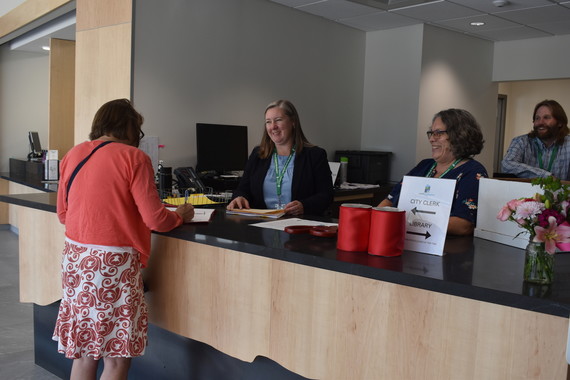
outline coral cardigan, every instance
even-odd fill
[[[137,148],[121,143],[115,142],[103,147],[93,154],[76,176],[72,184],[66,203],[66,189],[71,175],[78,163],[103,141],[88,141],[75,146],[66,154],[61,163],[57,202],[57,214],[61,223],[65,224],[67,237],[79,243],[109,246],[125,246],[132,247],[141,253],[141,266],[146,267],[150,253],[151,230],[162,232],[170,230],[182,224],[182,219],[177,213],[167,210],[160,201],[154,180],[154,174],[150,159],[145,153]]]

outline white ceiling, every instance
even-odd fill
[[[504,41],[570,34],[570,0],[268,0],[296,10],[325,18],[366,32],[389,29],[423,23],[440,27],[492,41]],[[70,12],[50,19],[46,22],[10,38],[10,43],[13,49],[26,51],[41,52],[41,47],[49,44],[49,38],[75,39],[75,0],[64,10]],[[485,22],[483,26],[472,26],[470,22]],[[12,0],[14,7],[23,0]],[[10,10],[0,7],[0,14]],[[0,40],[0,44],[9,40],[5,38]],[[2,3],[5,8],[10,3]]]
[[[24,3],[25,0],[3,0],[1,1],[0,2],[0,16],[2,16],[23,3]]]
[[[364,31],[376,31],[423,23],[448,29],[493,41],[504,41],[570,34],[570,0],[410,0],[269,0],[301,11],[322,17]],[[484,26],[474,27],[470,22],[484,22]],[[499,7],[493,3],[507,3]]]
[[[43,53],[47,54],[47,52],[42,50],[42,46],[49,46],[49,38],[57,38],[69,40],[75,40],[75,15],[76,1],[71,1],[48,14],[38,19],[7,35],[0,38],[0,44],[8,43],[11,49],[16,50]],[[4,15],[24,2],[24,0],[0,0],[0,16]]]
[[[55,38],[67,40],[75,40],[76,20],[75,10],[70,12],[65,14],[47,22],[15,38],[9,42],[11,50],[15,50],[33,52],[43,52],[47,55],[47,51],[43,50],[43,46],[49,46],[51,38]]]

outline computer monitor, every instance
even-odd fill
[[[30,157],[34,158],[41,157],[42,153],[42,148],[41,146],[38,132],[34,132],[30,131],[29,134],[29,139],[31,154],[30,152]]]
[[[218,174],[222,175],[230,172],[243,171],[248,157],[248,149],[247,126],[215,124],[197,123],[196,128],[197,162],[196,168],[197,172],[214,171]]]

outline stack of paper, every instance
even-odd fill
[[[235,209],[231,210],[227,210],[227,214],[239,215],[246,216],[253,216],[258,217],[271,218],[276,219],[281,217],[286,214],[283,209]]]
[[[190,223],[206,223],[210,221],[214,212],[215,212],[215,209],[199,208],[195,208],[195,213],[193,218]],[[167,209],[174,211],[177,207],[167,206]]]

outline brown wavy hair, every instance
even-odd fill
[[[455,157],[463,159],[470,158],[478,154],[482,151],[484,144],[483,135],[480,126],[471,113],[465,110],[452,108],[452,109],[443,110],[439,112],[433,117],[432,122],[439,117],[447,129],[447,133],[452,151]]]
[[[315,146],[309,142],[305,136],[302,129],[300,119],[297,110],[291,102],[287,100],[278,100],[269,104],[264,111],[264,116],[270,108],[278,107],[284,111],[285,115],[289,117],[293,124],[292,137],[293,135],[293,146],[297,153],[301,153],[303,147]],[[267,158],[271,155],[275,148],[273,141],[270,138],[264,124],[264,130],[259,149],[259,157],[263,159]]]
[[[103,104],[96,113],[93,120],[91,131],[89,135],[89,140],[94,140],[106,135],[112,136],[120,140],[128,141],[132,145],[138,147],[140,140],[144,135],[141,129],[144,119],[142,115],[136,111],[129,99],[116,99]]]
[[[557,101],[553,100],[546,99],[538,103],[535,107],[533,113],[533,122],[537,111],[540,107],[544,106],[550,109],[553,117],[558,123],[560,127],[556,135],[556,139],[555,143],[559,145],[563,144],[566,136],[570,133],[568,126],[568,119],[566,114],[563,108]],[[527,135],[531,138],[537,137],[537,134],[534,129]]]

